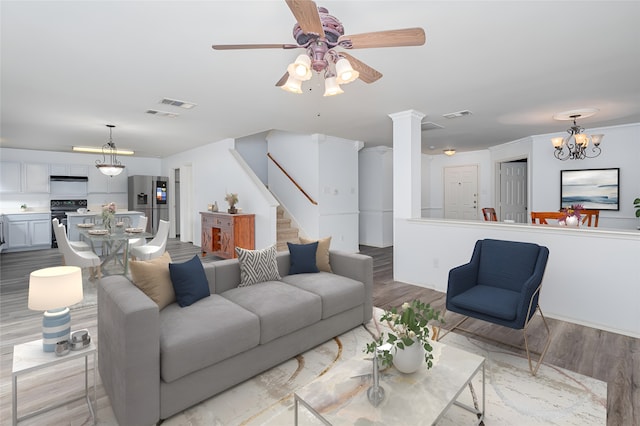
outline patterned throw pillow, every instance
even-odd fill
[[[249,250],[238,247],[235,248],[238,257],[241,275],[241,282],[238,287],[250,286],[257,283],[281,279],[278,270],[276,257],[277,252],[275,243],[273,246],[260,250]]]
[[[316,254],[316,262],[317,266],[320,271],[329,272],[331,273],[332,271],[329,260],[329,249],[331,240],[331,236],[318,240],[318,246]],[[307,239],[300,236],[300,242],[303,244],[307,244],[317,241],[315,240]]]

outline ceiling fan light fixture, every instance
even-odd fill
[[[337,80],[339,84],[344,84],[352,82],[356,80],[359,76],[359,72],[353,69],[349,61],[345,58],[339,58],[335,65],[337,76]]]
[[[288,78],[284,85],[281,86],[281,90],[282,89],[291,93],[300,94],[302,93],[302,88],[301,90],[302,82],[302,81],[296,78],[290,73]]]
[[[335,76],[325,77],[325,91],[323,96],[327,97],[328,96],[332,96],[344,93],[344,92],[340,87]]]
[[[294,63],[289,66],[288,69],[289,73],[293,75],[297,78],[302,81],[307,81],[312,77],[311,66],[311,60],[309,56],[305,54],[300,54],[296,59]]]

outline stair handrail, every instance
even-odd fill
[[[314,200],[289,174],[273,157],[270,153],[267,153],[267,157],[281,170],[284,174],[295,186],[313,205],[318,205],[317,201]]]

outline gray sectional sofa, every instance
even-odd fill
[[[290,253],[278,253],[277,260],[281,280],[240,287],[240,268],[237,258],[203,265],[212,295],[184,308],[174,303],[159,311],[158,306],[123,275],[102,278],[98,291],[98,342],[99,372],[119,424],[130,426],[154,424],[252,377],[332,338],[370,320],[372,314],[373,267],[371,258],[364,255],[330,251],[330,263],[333,273],[324,272],[289,275]]]

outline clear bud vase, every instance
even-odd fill
[[[383,401],[385,396],[385,392],[383,387],[379,385],[379,378],[378,357],[377,348],[374,353],[373,360],[373,384],[367,391],[367,396],[371,404],[376,407]]]

